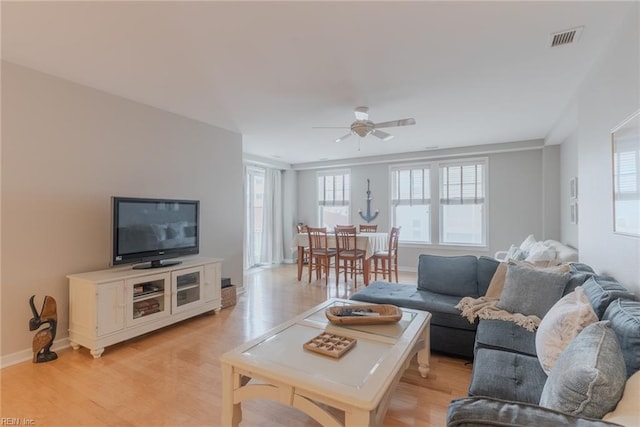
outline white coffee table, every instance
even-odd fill
[[[359,302],[339,299],[331,299],[273,329],[260,337],[244,344],[222,355],[223,390],[222,417],[222,426],[237,426],[242,419],[241,402],[248,399],[261,398],[271,399],[301,410],[324,426],[339,426],[343,425],[336,417],[325,411],[317,402],[345,412],[345,426],[376,426],[382,423],[392,391],[408,366],[413,355],[417,352],[420,375],[426,377],[429,370],[429,325],[431,314],[427,312],[402,308],[403,316],[398,323],[379,325],[359,325],[339,326],[331,324],[325,316],[325,309],[334,305],[357,304]],[[325,330],[329,332],[358,339],[355,347],[340,358],[336,359],[303,349],[303,344]],[[248,382],[249,378],[257,381]]]

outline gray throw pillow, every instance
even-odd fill
[[[569,273],[556,273],[534,268],[508,263],[503,292],[496,307],[512,313],[520,313],[526,315],[534,315],[542,319],[552,306],[562,297],[564,289],[570,277]]]
[[[626,371],[622,353],[614,332],[610,327],[608,321],[601,321],[587,326],[569,345],[560,355],[552,369],[546,382],[540,400],[541,406],[575,415],[597,418],[601,418],[615,408],[623,393],[626,379]]]

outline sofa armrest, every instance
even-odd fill
[[[531,404],[508,401],[484,397],[473,397],[453,400],[449,406],[447,414],[447,427],[454,427],[519,426],[551,427],[556,426],[591,427],[610,427],[619,425],[592,418],[583,418]]]

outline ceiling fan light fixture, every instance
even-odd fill
[[[350,133],[334,140],[337,142],[341,142],[352,135],[356,135],[362,138],[372,135],[384,141],[388,141],[394,136],[377,129],[383,128],[414,125],[416,120],[412,118],[376,123],[368,119],[368,107],[355,107],[354,114],[357,120],[349,126]]]

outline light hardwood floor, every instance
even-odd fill
[[[101,359],[93,359],[86,349],[74,351],[70,348],[58,351],[58,360],[44,364],[22,363],[1,370],[0,417],[31,419],[37,426],[220,426],[221,374],[219,359],[222,353],[264,332],[330,297],[346,298],[354,291],[352,281],[336,286],[332,275],[327,287],[322,280],[309,283],[296,281],[296,265],[288,265],[245,275],[246,293],[240,295],[235,306],[224,309],[217,315],[203,315],[123,343],[108,347]],[[431,360],[431,372],[426,380],[419,376],[415,359],[395,390],[383,425],[391,427],[422,426],[444,426],[448,402],[453,398],[466,396],[470,379],[471,365],[465,360],[434,354]],[[243,426],[318,426],[316,422],[297,410],[266,400],[243,402]],[[414,273],[401,273],[400,283],[415,283],[416,277]]]

